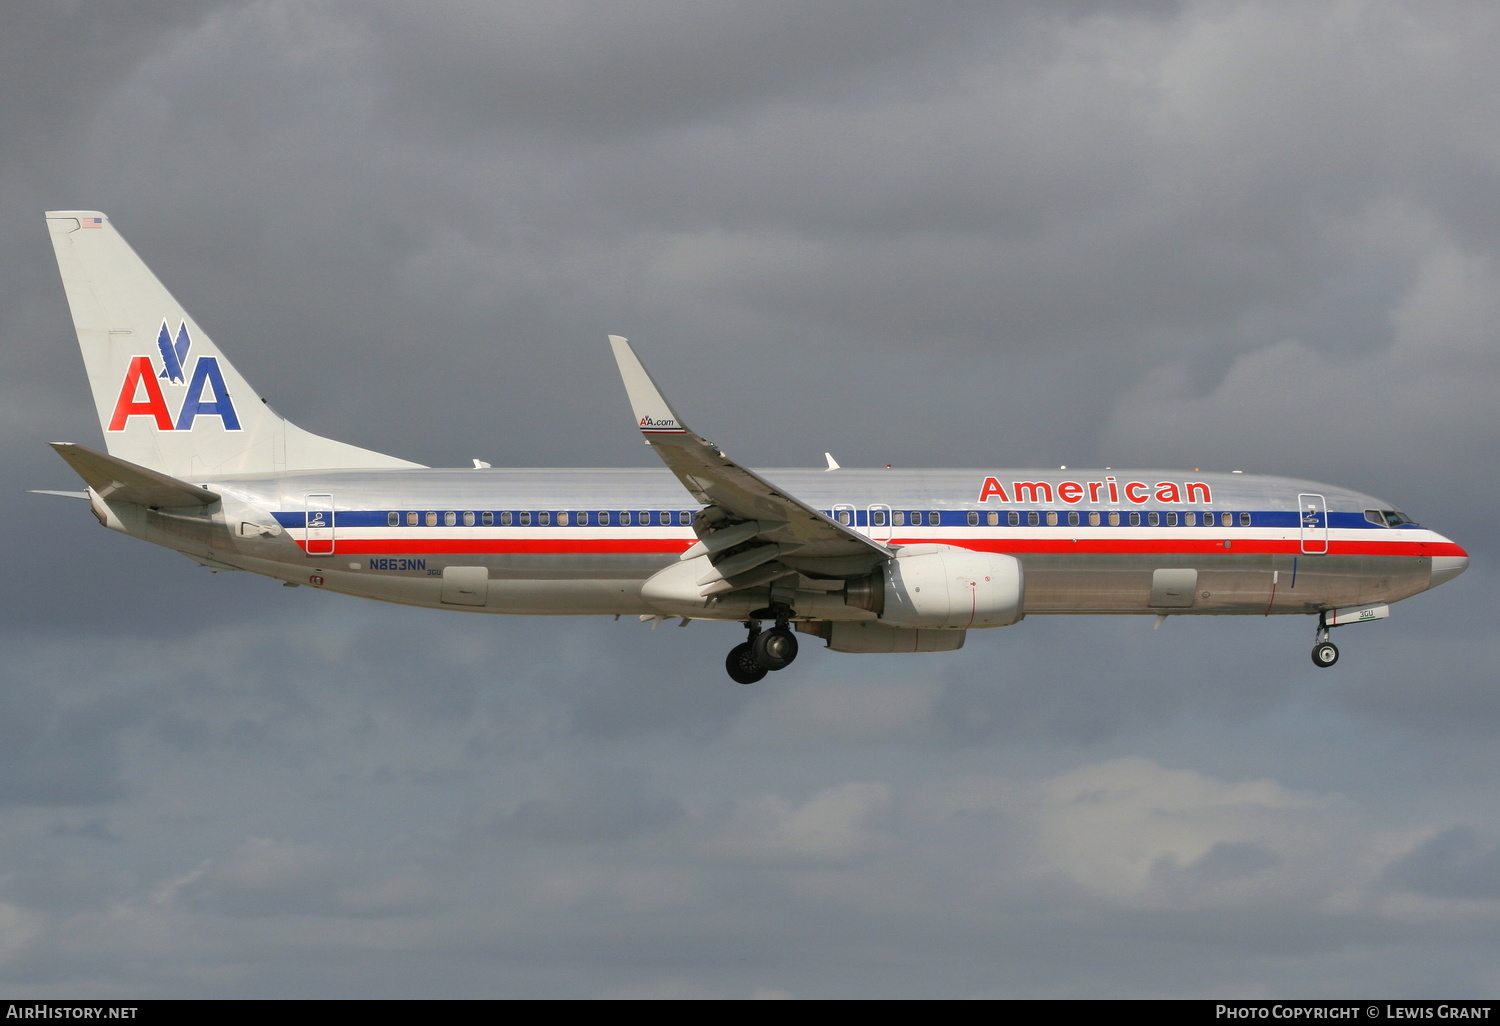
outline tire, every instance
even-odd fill
[[[1321,642],[1314,646],[1311,657],[1314,664],[1321,668],[1326,668],[1335,664],[1339,657],[1339,652],[1336,646],[1329,642]]]
[[[798,645],[794,633],[789,629],[782,626],[757,634],[750,644],[755,662],[767,671],[776,671],[785,668],[797,657]]]
[[[726,670],[733,680],[741,684],[753,684],[764,678],[769,671],[760,665],[755,657],[751,643],[744,642],[731,649],[726,658]]]

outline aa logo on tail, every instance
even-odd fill
[[[192,341],[185,323],[181,323],[174,339],[165,320],[156,341],[163,365],[159,372],[149,356],[135,356],[130,359],[107,431],[124,431],[130,417],[151,417],[158,431],[190,431],[199,416],[218,416],[225,430],[240,430],[241,426],[217,359],[213,356],[199,356],[194,360],[190,379],[185,371]],[[174,418],[168,407],[159,378],[174,386],[185,386],[185,394]]]

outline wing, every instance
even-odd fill
[[[729,458],[718,447],[689,430],[663,397],[625,338],[610,335],[609,339],[638,424],[644,437],[697,501],[706,505],[693,523],[700,542],[683,554],[685,559],[707,554],[713,569],[700,580],[704,595],[756,586],[799,571],[815,577],[844,577],[865,573],[892,554],[889,548],[836,521]]]

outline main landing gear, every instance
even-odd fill
[[[786,668],[797,656],[798,642],[785,617],[778,615],[774,629],[762,631],[759,619],[745,621],[749,639],[731,649],[726,659],[726,670],[731,678],[741,684],[757,683],[770,672]]]

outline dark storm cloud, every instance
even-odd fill
[[[55,169],[44,159],[59,152],[55,147],[68,140],[92,112],[100,96],[117,87],[143,56],[168,49],[181,34],[226,5],[185,0],[155,0],[151,3],[95,5],[77,0],[48,0],[12,20],[0,45],[0,86],[8,100],[4,115],[7,143],[0,147],[4,161],[27,164],[31,173],[50,176]]]
[[[870,90],[872,80],[893,93],[944,88],[942,66],[974,39],[973,29],[997,18],[993,4],[945,3],[916,8],[898,4],[874,5],[842,1],[811,6],[793,3],[706,5],[692,3],[531,5],[444,3],[428,6],[419,14],[407,6],[386,4],[368,23],[379,44],[397,110],[413,110],[425,131],[441,126],[445,135],[471,139],[475,122],[539,133],[600,139],[655,132],[687,123],[730,118],[770,103],[834,103]]]
[[[80,701],[61,699],[32,683],[24,671],[11,676],[7,687],[0,691],[0,804],[56,806],[107,804],[121,798],[124,787],[120,775],[120,734],[129,725],[124,704],[98,695]]]

